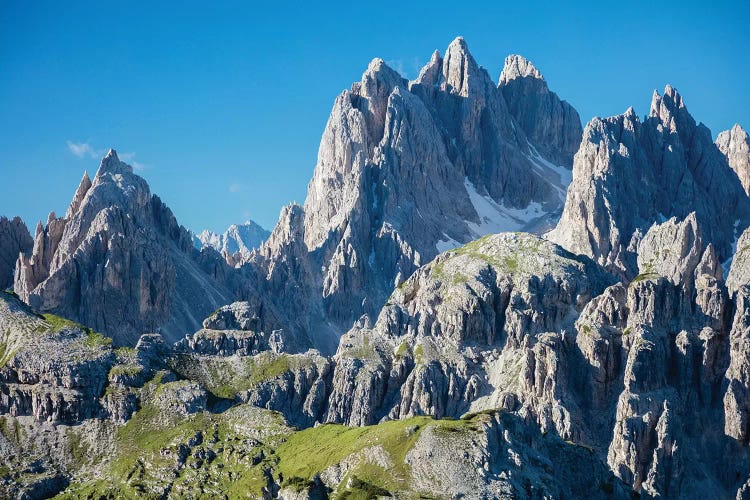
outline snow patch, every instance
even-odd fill
[[[443,253],[444,252],[461,246],[461,243],[451,238],[444,233],[443,232],[443,236],[447,239],[443,240],[439,240],[436,244],[436,247],[439,253]]]
[[[734,223],[734,239],[731,245],[731,256],[721,264],[724,278],[727,277],[732,264],[733,258],[736,253],[738,240],[741,234],[738,230],[741,220],[737,218]]]
[[[531,154],[526,156],[531,162],[535,172],[550,183],[557,192],[561,203],[564,205],[568,187],[572,181],[572,170],[564,167],[556,165],[545,159],[531,143],[527,142]]]
[[[477,237],[494,233],[519,231],[531,221],[547,214],[539,202],[531,202],[526,208],[520,209],[509,207],[498,203],[488,196],[481,195],[469,179],[465,178],[464,184],[472,204],[480,220],[479,224],[470,221],[466,221],[469,228]]]

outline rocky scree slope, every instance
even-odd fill
[[[462,37],[452,41],[444,56],[436,51],[415,80],[409,83],[383,61],[375,58],[357,83],[337,97],[320,143],[318,159],[303,207],[287,207],[268,241],[247,260],[257,277],[257,288],[267,288],[280,309],[289,310],[292,318],[310,318],[302,330],[315,333],[318,347],[335,348],[339,335],[364,313],[374,319],[393,288],[440,252],[489,233],[521,229],[539,231],[550,227],[560,214],[570,173],[570,159],[578,146],[581,130],[580,121],[574,109],[550,91],[540,73],[527,61],[517,55],[508,59],[498,86],[475,61]],[[289,287],[295,288],[295,300],[289,300]]]

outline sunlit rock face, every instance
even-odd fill
[[[335,349],[336,338],[364,313],[373,321],[392,289],[440,252],[493,232],[523,230],[542,233],[554,224],[562,208],[574,151],[580,141],[580,121],[574,109],[548,90],[546,82],[527,60],[519,70],[520,57],[509,58],[498,86],[476,62],[462,37],[455,39],[442,56],[437,50],[415,80],[407,81],[380,59],[373,59],[359,81],[336,98],[320,144],[318,160],[295,231],[303,237],[305,249],[295,248],[295,258],[309,261],[312,282],[299,283],[307,296],[304,303],[282,304],[278,308],[291,308],[296,317],[309,310],[318,318],[306,327],[313,337],[334,336],[331,346]],[[289,254],[282,252],[276,260],[254,259],[268,271],[259,273],[273,277]],[[271,249],[279,247],[272,234],[266,245]]]
[[[219,306],[231,301],[231,292],[202,268],[207,265],[193,248],[189,232],[179,225],[169,209],[150,190],[145,180],[134,174],[130,166],[120,161],[111,149],[102,162],[92,182],[85,174],[65,215],[59,218],[51,213],[46,225],[38,224],[32,251],[18,257],[14,288],[22,299],[38,311],[51,312],[80,322],[112,337],[117,344],[134,345],[141,333],[159,331],[168,339],[174,340],[198,328],[200,319]]]
[[[573,176],[562,217],[548,237],[573,252],[587,255],[625,279],[631,279],[637,274],[636,251],[639,240],[654,222],[661,222],[673,216],[685,219],[692,211],[701,224],[706,241],[712,243],[719,259],[723,262],[732,256],[732,246],[739,234],[750,222],[750,202],[737,175],[730,166],[726,157],[713,142],[709,130],[690,115],[680,94],[672,86],[667,86],[663,95],[654,92],[649,114],[642,122],[631,108],[625,114],[607,118],[594,118],[585,128],[580,148],[574,159]]]

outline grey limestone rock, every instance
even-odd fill
[[[499,83],[510,111],[518,123],[543,156],[556,164],[563,165],[572,165],[573,157],[580,145],[582,132],[581,122],[578,113],[569,103],[560,99],[555,93],[550,91],[544,78],[531,62],[519,55],[510,55],[506,59]]]
[[[4,217],[0,217],[0,289],[4,290],[13,286],[15,263],[20,253],[25,253],[31,251],[34,243],[24,222],[18,217],[11,219]]]
[[[19,295],[36,310],[58,314],[78,321],[110,336],[120,345],[134,345],[142,333],[158,330],[171,341],[199,327],[198,319],[217,307],[230,301],[231,293],[225,285],[205,272],[193,249],[188,231],[178,225],[171,212],[156,196],[152,196],[146,182],[132,172],[132,168],[119,160],[115,152],[111,150],[101,163],[93,182],[84,176],[65,217],[58,218],[51,214],[46,226],[38,224],[32,253],[18,258],[15,286]]]
[[[249,220],[242,224],[231,224],[225,232],[220,234],[205,230],[193,237],[196,249],[201,250],[206,247],[211,247],[221,254],[230,266],[236,267],[242,265],[249,257],[252,251],[257,248],[270,236],[270,232],[251,220]]]
[[[750,138],[747,133],[739,124],[735,124],[730,130],[724,131],[719,134],[716,140],[716,144],[720,151],[725,155],[730,166],[735,172],[741,183],[746,193],[750,196]]]
[[[724,155],[712,141],[708,129],[695,121],[688,112],[681,95],[672,86],[667,86],[663,95],[654,92],[649,114],[642,123],[631,108],[624,114],[609,118],[594,118],[584,129],[583,140],[574,160],[573,176],[562,217],[548,237],[571,251],[589,256],[608,269],[629,280],[637,274],[636,254],[638,241],[653,223],[674,216],[683,219],[693,212],[702,229],[704,242],[713,244],[716,255],[722,262],[730,257],[737,230],[743,230],[750,221],[750,201]]]
[[[414,81],[408,82],[380,59],[373,59],[359,81],[336,98],[320,144],[317,163],[304,205],[285,211],[268,241],[246,261],[256,274],[256,288],[267,289],[279,310],[289,310],[296,323],[307,320],[308,324],[290,326],[310,333],[312,345],[329,352],[334,351],[338,336],[363,314],[374,320],[393,288],[440,252],[484,235],[505,230],[543,231],[560,213],[569,177],[571,150],[569,136],[579,134],[580,123],[574,110],[548,91],[543,80],[531,90],[516,89],[516,82],[495,85],[487,72],[474,60],[464,39],[456,38],[442,57],[437,51]],[[536,122],[538,129],[528,136],[518,120],[520,116],[528,124]],[[559,132],[567,136],[559,141],[547,141]],[[286,240],[287,234],[295,234],[293,244]]]

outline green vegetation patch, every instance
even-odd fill
[[[255,356],[251,357],[222,357],[182,355],[172,359],[169,363],[171,368],[181,376],[199,382],[207,391],[220,398],[230,399],[265,382],[276,378],[287,372],[297,368],[307,360],[285,354],[275,354],[268,351]]]
[[[143,371],[143,366],[135,364],[119,364],[115,365],[111,368],[109,373],[110,377],[117,376],[126,376],[133,377],[139,374]]]
[[[78,330],[86,333],[85,343],[88,347],[95,348],[104,347],[108,347],[112,345],[112,339],[108,337],[74,321],[52,314],[47,313],[42,315],[43,320],[50,326],[49,332],[54,334],[66,330]]]
[[[67,329],[76,330],[85,330],[84,326],[78,323],[68,319],[52,314],[47,313],[42,315],[42,316],[45,321],[50,327],[51,333],[58,333],[63,330]]]
[[[351,427],[335,424],[326,424],[296,432],[274,451],[279,461],[276,469],[283,479],[282,485],[291,487],[302,486],[313,480],[314,476],[354,454],[362,453],[359,462],[342,481],[341,485],[347,489],[339,492],[338,498],[373,498],[366,493],[378,492],[375,496],[386,496],[390,493],[409,490],[411,471],[405,460],[407,454],[413,447],[423,429],[432,427],[439,432],[457,432],[475,430],[475,417],[466,420],[434,419],[428,415],[402,420],[390,421],[371,426]],[[367,450],[379,446],[387,453],[390,464],[380,464],[367,458]]]

